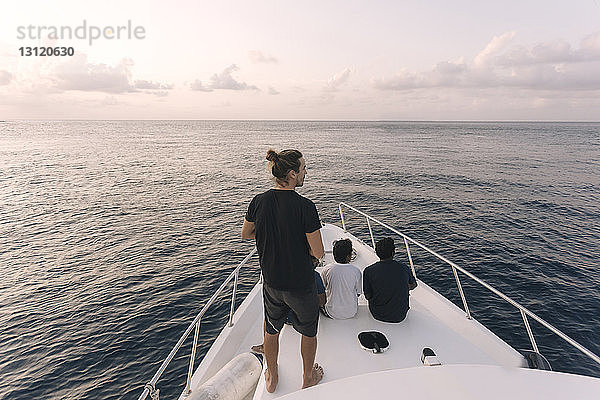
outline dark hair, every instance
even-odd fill
[[[279,184],[283,185],[288,183],[287,178],[289,171],[293,170],[296,172],[300,172],[300,163],[299,159],[304,156],[300,151],[291,149],[281,151],[279,153],[270,148],[267,152],[266,158],[269,162],[269,169]]]
[[[379,258],[383,260],[393,257],[395,250],[395,244],[393,238],[389,237],[384,238],[379,240],[376,244],[376,253]]]
[[[352,243],[350,239],[343,239],[333,242],[333,253],[335,261],[339,263],[348,263],[348,257],[352,252]]]

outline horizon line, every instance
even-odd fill
[[[239,122],[244,121],[267,122],[429,122],[438,123],[475,122],[500,122],[509,123],[513,122],[534,123],[600,123],[600,120],[529,120],[509,119],[505,120],[489,119],[458,119],[454,120],[448,119],[433,120],[419,119],[262,119],[258,118],[254,119],[225,119],[197,118],[187,119],[183,118],[163,119],[90,119],[80,118],[42,119],[16,119],[10,119],[0,120],[0,123],[5,122],[16,122],[37,121],[41,122],[78,121],[232,121]]]

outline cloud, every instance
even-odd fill
[[[136,91],[134,87],[130,82],[131,78],[130,68],[133,64],[132,59],[122,59],[115,67],[104,64],[98,64],[88,63],[86,55],[81,54],[72,57],[67,61],[58,65],[54,72],[58,89],[67,90],[94,91],[109,93],[123,93]]]
[[[454,61],[443,61],[438,63],[430,70],[418,72],[405,69],[401,70],[393,76],[372,79],[371,83],[374,88],[382,90],[407,90],[443,87],[454,88],[518,88],[538,90],[600,90],[600,32],[588,36],[582,40],[580,47],[576,50],[563,40],[558,40],[537,44],[530,48],[520,45],[509,45],[515,36],[514,32],[508,32],[492,39],[481,52],[476,55],[471,63],[465,62],[464,57]]]
[[[196,91],[200,91],[209,92],[213,90],[207,86],[204,85],[200,80],[196,79],[195,81],[190,84],[190,89]]]
[[[259,90],[257,86],[247,84],[244,82],[240,82],[232,77],[232,73],[240,69],[234,64],[231,65],[218,74],[214,74],[210,79],[210,84],[205,85],[198,79],[193,82],[190,86],[191,90],[208,92],[219,89],[228,90]]]
[[[144,80],[136,80],[134,83],[134,87],[137,89],[160,90],[168,90],[173,89],[174,85],[170,84],[165,84],[163,83]]]
[[[99,64],[89,63],[85,54],[80,54],[71,58],[67,61],[56,66],[51,77],[55,82],[55,87],[60,90],[72,90],[98,92],[102,92],[112,94],[119,94],[137,92],[156,95],[162,97],[166,96],[173,85],[158,82],[143,80],[138,80],[132,81],[131,67],[134,65],[133,60],[127,58],[123,59],[114,66],[103,64]]]
[[[474,66],[481,66],[486,64],[490,58],[502,51],[512,40],[515,36],[517,32],[511,31],[512,32],[507,32],[499,36],[494,36],[493,38],[486,46],[474,59]]]
[[[595,58],[600,57],[600,31],[587,36],[583,39],[580,47],[580,51],[584,57],[588,57]]]
[[[348,80],[349,74],[350,76],[351,71],[349,68],[345,68],[344,70],[335,75],[329,79],[325,87],[324,86],[324,90],[329,91],[335,91]]]
[[[10,83],[13,78],[13,75],[9,72],[4,70],[0,70],[0,86],[7,85]]]
[[[281,93],[274,88],[270,86],[268,88],[268,94],[271,95],[277,95]]]
[[[494,60],[495,64],[503,66],[515,66],[550,63],[575,63],[600,61],[600,31],[586,37],[582,40],[579,49],[572,48],[570,44],[563,40],[558,40],[538,44],[529,49],[523,46],[515,46],[505,53],[497,56]]]
[[[416,88],[424,85],[420,81],[424,80],[416,73],[411,72],[406,69],[402,69],[392,77],[386,78],[373,78],[372,83],[373,87],[378,89],[385,90],[400,90],[411,89]]]
[[[219,74],[214,74],[211,78],[211,83],[210,85],[212,89],[240,90],[258,90],[257,86],[248,85],[244,82],[238,82],[231,76],[232,72],[239,70],[239,69],[234,63],[228,67]]]
[[[278,63],[278,60],[274,57],[270,55],[266,55],[261,52],[261,51],[256,50],[252,50],[248,52],[248,55],[251,61],[255,63]]]

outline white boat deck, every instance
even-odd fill
[[[419,286],[411,292],[409,316],[402,322],[395,324],[376,321],[371,316],[363,295],[359,299],[359,311],[354,318],[346,320],[333,320],[320,316],[316,362],[323,366],[325,375],[319,386],[356,376],[383,371],[416,368],[434,369],[440,367],[424,367],[420,359],[423,347],[432,348],[444,366],[453,365],[486,365],[506,367],[526,367],[526,362],[520,354],[476,321],[467,319],[464,312],[419,280]],[[196,387],[213,375],[235,355],[250,351],[251,346],[262,342],[263,319],[261,285],[257,285],[250,293],[236,312],[234,319],[235,325],[222,331],[194,374],[191,387]],[[267,393],[264,387],[264,376],[260,379],[253,397],[258,400],[277,398],[297,391],[301,388],[302,366],[300,351],[300,335],[290,326],[286,325],[280,336],[279,371],[279,385],[273,394]],[[347,237],[352,239],[358,257],[352,262],[361,270],[378,260],[372,249],[334,225],[327,225],[321,229],[326,251],[326,263],[332,261],[331,249],[333,240]],[[377,330],[383,332],[390,341],[390,347],[383,354],[374,354],[361,349],[357,339],[358,333],[366,330]]]
[[[283,397],[286,400],[330,400],[334,399],[355,400],[362,400],[374,398],[394,399],[398,398],[409,399],[496,400],[519,399],[538,400],[561,399],[594,400],[598,399],[599,379],[569,374],[529,369],[479,365],[454,365],[437,367],[423,367],[377,372],[331,382],[291,393]]]

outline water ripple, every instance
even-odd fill
[[[323,220],[338,223],[337,202],[346,201],[402,230],[491,283],[592,350],[600,354],[600,279],[598,259],[600,252],[600,124],[325,122],[169,121],[74,121],[70,122],[8,122],[0,133],[0,321],[2,332],[0,347],[0,399],[56,398],[65,399],[102,398],[109,399],[136,398],[200,308],[252,245],[239,239],[239,226],[251,196],[271,186],[263,158],[266,148],[299,148],[307,155],[308,175],[302,193],[315,200]],[[463,282],[474,315],[516,348],[530,347],[518,312],[466,278]],[[540,348],[558,370],[600,376],[600,372],[542,327],[531,322]],[[460,306],[461,302],[450,269],[416,248],[413,255],[419,277]],[[203,322],[203,335],[197,355],[202,358],[227,319],[229,304],[226,294]],[[188,361],[188,342],[160,381],[161,395],[174,397],[181,389]],[[369,238],[364,219],[349,214],[348,225],[360,238]],[[239,280],[245,294],[259,274],[256,262]],[[374,226],[377,237],[387,233]]]

